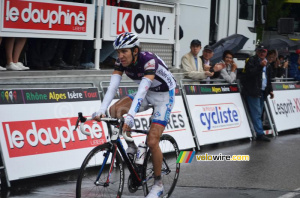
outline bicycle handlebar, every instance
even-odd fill
[[[126,131],[125,133],[122,129],[122,135],[126,141],[131,142],[133,142],[134,141],[132,137],[128,137],[126,133]]]
[[[86,131],[85,131],[84,127],[84,123],[87,121],[93,120],[92,117],[87,118],[83,117],[82,113],[80,111],[78,114],[78,117],[74,131],[75,130],[76,130],[79,124],[79,120],[81,122],[80,127],[80,131],[85,135],[90,136],[91,134],[90,132]],[[119,123],[119,120],[115,118],[109,118],[103,117],[105,118],[100,118],[101,121],[110,122]],[[133,139],[133,138],[127,136],[126,132],[122,131],[122,134],[125,140],[131,142],[135,141]]]
[[[82,123],[81,121],[80,127],[80,131],[84,134],[89,136],[92,134],[89,132],[85,131],[84,126],[84,124],[83,123],[87,121],[88,121],[92,120],[91,116],[90,118],[85,118],[87,119],[83,122]]]

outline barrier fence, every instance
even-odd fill
[[[300,86],[299,82],[272,82],[273,92],[275,96],[273,100],[268,97],[267,102],[268,108],[266,108],[270,111],[271,119],[271,125],[273,126],[276,133],[291,129],[298,128],[300,127]]]
[[[108,141],[108,127],[104,122],[85,123],[85,129],[92,132],[92,136],[88,137],[82,134],[78,130],[73,131],[78,112],[83,112],[84,116],[89,116],[101,106],[101,100],[99,94],[105,95],[109,82],[100,82],[100,92],[96,87],[44,88],[8,88],[0,90],[0,154],[1,185],[5,183],[10,187],[10,181],[70,170],[78,169],[87,153],[94,147]],[[176,140],[181,150],[197,148],[199,150],[201,146],[209,144],[245,138],[251,138],[256,135],[251,133],[251,122],[248,123],[247,112],[237,84],[199,84],[199,82],[182,80],[176,89],[175,104],[168,124],[164,133],[172,135]],[[300,82],[275,82],[271,84],[274,90],[275,99],[267,98],[266,109],[275,136],[279,132],[300,127]],[[137,85],[130,82],[122,81],[115,97],[113,103],[125,95],[135,93],[138,89]],[[135,125],[136,129],[147,129],[152,110],[147,111],[136,114]],[[145,137],[134,135],[136,143],[145,141]],[[86,83],[94,86],[93,83]]]
[[[198,84],[200,85],[183,84],[186,82],[191,82],[186,80],[181,80],[181,86],[188,111],[189,117],[190,117],[195,135],[198,138],[199,146],[244,138],[248,137],[252,137],[251,131],[248,122],[241,96],[237,84]]]

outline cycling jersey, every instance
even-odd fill
[[[175,88],[176,86],[176,82],[172,74],[168,69],[168,68],[162,59],[156,55],[150,52],[141,52],[138,54],[138,58],[135,64],[133,64],[127,67],[123,67],[119,59],[116,62],[115,66],[115,70],[123,72],[125,72],[127,76],[137,83],[139,84],[142,79],[145,75],[155,75],[155,77],[153,81],[149,90],[151,91],[160,92],[166,92],[171,90]]]

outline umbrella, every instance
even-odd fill
[[[234,34],[232,35],[227,37],[220,40],[211,46],[214,52],[214,56],[209,60],[214,64],[222,60],[222,58],[224,51],[229,50],[234,54],[235,53],[242,49],[246,42],[247,42],[248,38],[242,35],[238,34]]]
[[[286,48],[291,49],[297,49],[298,45],[299,45],[298,43],[287,38],[273,38],[275,39],[270,39],[263,42],[266,48],[270,50],[275,49],[282,49]]]

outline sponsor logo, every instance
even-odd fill
[[[168,83],[169,87],[172,87],[173,86],[173,82],[174,80],[170,74],[169,76],[170,72],[165,71],[161,68],[157,70],[156,74],[160,77],[162,78]]]
[[[224,103],[226,104],[199,105],[195,105],[201,107],[200,109],[200,113],[199,117],[201,124],[201,131],[206,132],[218,130],[222,130],[226,129],[239,127],[241,124],[241,117],[238,109],[235,104],[231,103]]]
[[[137,104],[135,108],[135,112],[138,112],[139,109],[143,100],[142,98],[139,98]]]
[[[66,31],[77,32],[86,32],[87,7],[84,6],[74,5],[59,4],[56,2],[31,1],[17,0],[4,0],[4,14],[5,12],[4,24],[2,25],[6,28],[44,30]]]
[[[84,125],[85,130],[91,133],[91,136],[87,136],[82,134],[78,128],[75,132],[74,130],[75,126],[70,123],[76,123],[77,117],[72,118],[64,118],[56,119],[36,120],[20,121],[8,122],[3,122],[2,125],[4,132],[6,142],[8,151],[10,157],[20,157],[24,156],[58,152],[76,149],[92,147],[105,143],[106,141],[103,128],[102,123],[89,123]]]
[[[14,103],[16,102],[18,98],[17,95],[17,91],[1,91],[1,95],[0,93],[1,97],[0,95],[2,101],[5,101],[7,103]]]
[[[157,118],[161,116],[160,112],[158,111],[154,113],[154,118]]]
[[[272,101],[274,111],[276,115],[285,115],[287,117],[291,114],[297,113],[300,112],[300,98],[294,98],[293,100],[289,99],[288,98],[286,102],[276,102],[276,101],[274,98]]]
[[[132,10],[126,9],[118,9],[117,12],[117,28],[116,33],[119,34],[123,33],[124,31],[129,32],[133,32],[133,31],[139,34],[151,34],[162,35],[163,33],[163,26],[166,19],[166,17],[160,16],[153,14],[136,13]]]
[[[152,59],[146,63],[145,66],[145,70],[154,70],[155,68],[155,61],[156,60]]]

